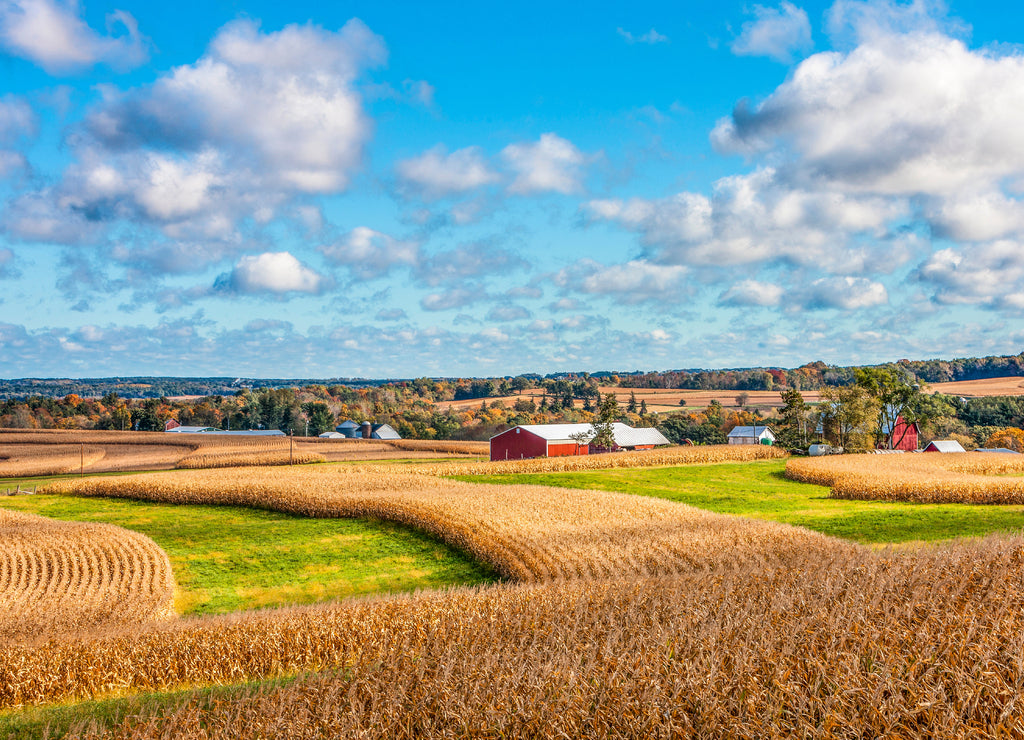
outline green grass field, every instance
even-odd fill
[[[433,538],[390,523],[348,519],[311,519],[278,513],[231,507],[166,505],[124,500],[37,495],[0,498],[0,507],[30,512],[57,519],[115,524],[148,535],[168,553],[179,589],[174,605],[180,614],[210,614],[262,607],[309,603],[367,594],[399,592],[497,580],[497,574]]]
[[[668,499],[711,511],[788,523],[866,544],[900,543],[980,536],[995,532],[1014,532],[1024,529],[1024,507],[950,504],[917,504],[837,500],[828,498],[829,488],[792,481],[784,477],[785,459],[748,463],[730,463],[660,468],[613,469],[571,473],[530,474],[460,477],[460,480],[515,484],[534,484],[575,488],[609,490]]]

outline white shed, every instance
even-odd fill
[[[766,425],[757,425],[753,426],[737,426],[727,435],[729,444],[754,444],[773,445],[776,440],[776,436],[772,430]]]

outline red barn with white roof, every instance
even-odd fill
[[[591,454],[589,445],[572,439],[573,435],[586,434],[588,438],[593,436],[592,425],[587,423],[570,424],[520,425],[490,438],[490,457],[492,461]],[[617,449],[647,449],[671,443],[660,432],[652,428],[635,429],[617,422],[612,425]]]

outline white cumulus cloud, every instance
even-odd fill
[[[501,155],[506,165],[515,175],[508,189],[510,193],[523,195],[551,191],[568,194],[582,190],[581,170],[587,158],[571,142],[552,133],[544,133],[536,143],[526,142],[511,144],[502,150]]]
[[[361,226],[353,229],[337,242],[318,248],[325,259],[334,264],[347,266],[357,275],[365,279],[380,277],[396,267],[415,265],[419,259],[419,245],[414,242],[400,240],[365,226]]]
[[[840,277],[820,278],[813,281],[804,288],[794,292],[805,308],[812,309],[839,309],[848,311],[869,308],[887,304],[889,300],[888,293],[884,285],[867,277]]]
[[[779,305],[785,292],[780,285],[749,279],[738,282],[722,293],[718,301],[724,305],[773,307]]]
[[[329,287],[330,281],[302,263],[289,252],[270,252],[257,255],[243,256],[235,266],[231,273],[218,279],[218,287],[239,293],[248,294],[270,293],[280,295],[291,293],[302,293],[319,294]]]
[[[556,285],[568,290],[589,294],[613,297],[618,303],[635,304],[651,301],[677,301],[684,297],[686,290],[685,280],[688,274],[687,267],[675,265],[657,265],[644,260],[633,260],[619,264],[605,265],[589,258],[584,258],[556,273],[552,278]]]
[[[974,245],[969,249],[948,248],[939,250],[922,263],[917,272],[918,279],[933,289],[933,299],[940,304],[976,304],[994,308],[1021,308],[1017,305],[1024,294],[1024,245],[1014,240],[999,240],[989,243]]]
[[[790,169],[802,176],[851,190],[896,195],[946,195],[997,189],[1002,179],[1024,174],[1024,127],[1019,126],[1019,112],[1024,106],[1024,54],[1013,52],[1002,54],[969,50],[960,40],[934,33],[877,36],[846,54],[834,52],[816,54],[802,62],[791,77],[754,109],[742,103],[730,117],[719,122],[711,138],[722,151],[759,152],[783,146],[791,151]]]
[[[736,55],[757,56],[765,56],[787,64],[792,61],[796,53],[808,51],[812,46],[811,29],[807,13],[802,9],[789,2],[782,2],[778,9],[755,4],[752,11],[757,20],[744,23],[740,35],[732,42],[731,49]]]
[[[429,198],[436,198],[467,192],[499,181],[500,177],[489,165],[479,147],[469,147],[449,153],[443,145],[438,145],[418,156],[401,161],[395,166],[400,179],[409,187]]]
[[[125,11],[117,10],[107,15],[107,33],[118,31],[118,35],[102,35],[91,28],[81,19],[77,0],[0,0],[0,42],[10,53],[30,60],[52,74],[66,73],[104,63],[121,72],[136,67],[148,59],[149,41],[140,34],[134,17]]]

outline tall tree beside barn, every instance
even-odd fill
[[[620,419],[620,410],[614,393],[609,393],[604,396],[599,407],[597,417],[592,423],[592,428],[594,435],[589,443],[593,446],[609,449],[615,447],[615,442],[612,424]]]
[[[914,423],[923,421],[921,405],[921,386],[904,368],[888,367],[858,368],[854,371],[857,386],[863,388],[875,401],[878,407],[877,417],[880,442],[885,449],[896,449],[902,441],[902,436],[908,433]],[[898,423],[901,418],[904,424]]]
[[[780,394],[785,405],[779,411],[780,421],[776,424],[778,435],[778,442],[781,446],[789,448],[804,447],[807,443],[807,430],[809,422],[807,417],[808,407],[801,393],[795,389],[787,389]]]
[[[877,404],[868,392],[860,386],[827,386],[821,392],[821,403],[819,407],[819,419],[826,438],[832,443],[847,449],[862,450],[871,448],[874,434],[873,422],[877,419]]]

